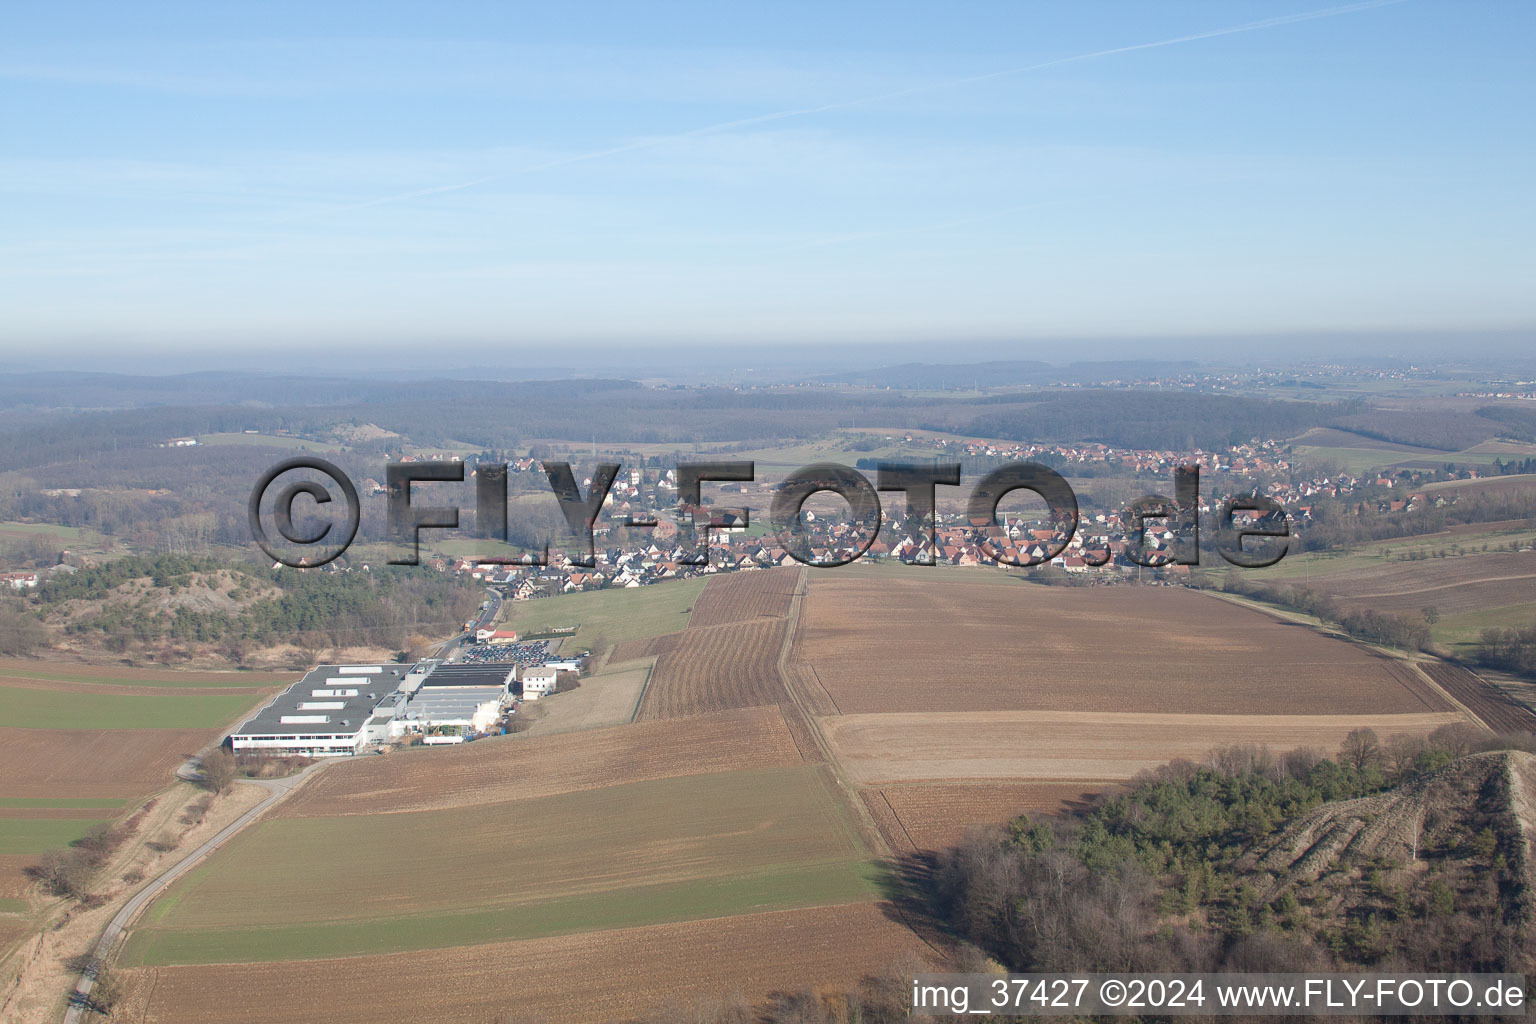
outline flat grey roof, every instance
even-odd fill
[[[422,688],[411,700],[402,713],[405,719],[426,722],[446,720],[462,720],[472,718],[479,706],[491,701],[498,701],[507,695],[506,687],[450,687],[440,686],[430,690]]]
[[[475,686],[507,686],[516,671],[516,666],[511,664],[442,663],[435,666],[422,684],[423,688]]]
[[[359,731],[376,706],[399,686],[407,670],[403,665],[384,666],[322,665],[310,671],[234,731],[233,736],[305,736],[347,734]]]

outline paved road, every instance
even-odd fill
[[[268,780],[240,779],[240,783],[260,786],[270,791],[268,796],[159,876],[133,896],[106,926],[93,952],[97,963],[105,964],[116,943],[137,913],[175,880],[193,868],[306,778],[329,762],[319,761],[293,776],[284,779]],[[77,983],[64,1019],[65,1024],[79,1024],[84,1020],[94,979],[92,972],[83,972]],[[177,775],[187,781],[196,781],[199,777],[189,763],[178,770]]]
[[[453,661],[460,648],[473,641],[475,629],[488,628],[495,622],[503,603],[504,599],[500,593],[487,587],[488,606],[478,612],[470,630],[455,636],[446,641],[439,647],[434,656],[444,661]]]

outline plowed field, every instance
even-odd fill
[[[1448,711],[1449,705],[1405,665],[1295,624],[1180,588],[1121,587],[1081,589],[817,577],[804,601],[794,657],[812,668],[841,713],[1067,710],[1249,715],[1422,713]]]

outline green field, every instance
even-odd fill
[[[726,917],[767,911],[870,901],[878,895],[883,873],[876,863],[855,861],[782,869],[705,882],[633,887],[627,890],[521,905],[513,911],[498,909],[298,926],[277,926],[247,929],[140,930],[131,937],[119,963],[134,966],[313,959],[440,948],[681,921]]]
[[[1502,488],[1513,486],[1519,488],[1527,488],[1536,489],[1536,474],[1510,474],[1501,476],[1488,476],[1476,481],[1462,480],[1448,480],[1429,483],[1417,489],[1430,493],[1446,490],[1476,492],[1486,487],[1495,486]],[[1506,460],[1516,456],[1505,456]]]
[[[39,690],[0,685],[0,722],[8,727],[82,730],[219,728],[255,705],[253,695],[227,695],[143,696]]]
[[[1490,466],[1497,460],[1510,461],[1524,456],[1518,453],[1501,453],[1475,450],[1483,444],[1465,450],[1453,452],[1441,452],[1408,448],[1363,448],[1305,445],[1294,445],[1294,453],[1300,461],[1335,463],[1348,472],[1357,475],[1373,469],[1385,469],[1397,466],[1426,467],[1439,467],[1446,464]]]
[[[395,814],[264,821],[247,830],[153,905],[129,943],[126,964],[284,959],[414,949],[873,899],[878,875],[823,770],[816,765],[645,781],[496,805]]]
[[[197,436],[200,445],[217,446],[255,446],[288,449],[299,451],[344,451],[348,449],[348,445],[331,442],[324,442],[289,436],[258,434],[230,433],[215,433]]]
[[[43,523],[0,522],[0,545],[29,538],[45,538],[62,545],[68,545],[72,550],[98,552],[110,550],[115,543],[96,531],[85,528]]]
[[[1458,657],[1471,657],[1475,652],[1471,649],[1485,628],[1524,628],[1536,625],[1536,602],[1531,602],[1445,615],[1431,627],[1432,638],[1438,643],[1451,649]]]
[[[1523,524],[1515,528],[1505,525],[1474,529],[1454,534],[1442,533],[1367,541],[1350,547],[1326,551],[1290,553],[1275,566],[1254,570],[1243,570],[1244,578],[1258,582],[1285,581],[1304,581],[1307,577],[1335,575],[1381,565],[1396,560],[1403,554],[1420,553],[1431,558],[1439,549],[1475,549],[1485,543],[1496,546],[1515,540],[1527,540],[1533,536],[1532,527]]]
[[[64,846],[81,837],[93,826],[105,819],[10,818],[0,817],[0,855],[34,854],[56,847]]]
[[[535,632],[552,627],[579,625],[580,629],[567,644],[565,649],[589,648],[595,651],[608,644],[663,635],[685,629],[693,605],[708,579],[695,579],[665,582],[636,588],[621,588],[569,594],[547,599],[505,603],[506,626],[522,633]]]

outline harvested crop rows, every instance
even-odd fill
[[[782,619],[787,615],[798,578],[799,568],[778,568],[766,570],[737,572],[714,576],[695,605],[689,624],[690,629],[739,623],[759,618]]]
[[[795,745],[777,708],[766,707],[733,711],[672,722],[651,722],[536,738],[512,737],[447,748],[414,750],[381,757],[360,758],[333,765],[308,783],[279,809],[282,817],[365,815],[467,807],[594,789],[621,783],[724,771],[765,769],[801,763]]]
[[[687,629],[680,634],[675,647],[660,654],[641,705],[639,719],[674,718],[740,708],[776,704],[787,699],[776,667],[786,632],[786,619],[757,619],[737,624]]]
[[[208,1019],[210,993],[218,993],[219,1019],[227,1024],[355,1024],[423,1020],[427,1007],[434,1024],[481,1024],[502,1017],[600,1023],[650,1013],[672,999],[686,1004],[696,997],[716,998],[738,992],[751,999],[812,986],[854,986],[863,976],[903,965],[924,948],[912,933],[873,904],[795,910],[422,952],[282,963],[150,968],[127,971],[129,993],[122,1012],[125,1019],[153,1024],[201,1024]]]
[[[1434,662],[1421,664],[1425,672],[1454,698],[1496,732],[1536,732],[1536,716],[1530,709],[1508,697],[1462,666],[1444,662]]]
[[[817,578],[804,601],[794,659],[812,667],[841,713],[1116,709],[1129,712],[1253,715],[1425,713],[1451,710],[1442,698],[1406,667],[1363,648],[1325,637],[1308,628],[1182,589],[1125,587],[1080,589],[912,581]]]

